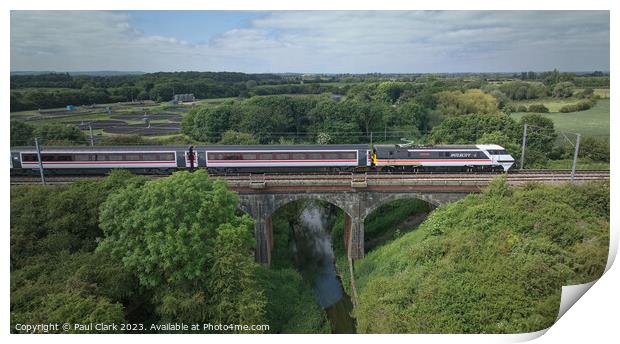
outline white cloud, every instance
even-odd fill
[[[198,44],[171,37],[151,36],[130,26],[130,14],[118,12],[14,11],[11,15],[11,70],[99,70],[103,69],[156,71],[161,70],[232,70],[250,72],[429,72],[537,70],[555,68],[563,70],[609,69],[609,13],[592,11],[550,12],[497,11],[489,12],[457,11],[437,12],[404,11],[346,12],[338,11],[270,12],[249,21],[247,27],[232,29]]]

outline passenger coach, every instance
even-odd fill
[[[168,174],[176,170],[191,168],[206,168],[211,172],[221,173],[242,172],[315,171],[406,171],[410,172],[455,171],[507,171],[514,163],[514,159],[499,145],[442,145],[432,146],[383,144],[373,146],[372,151],[369,145],[256,145],[234,146],[215,145],[191,147],[171,146],[84,147],[43,147],[41,154],[42,164],[47,173],[66,174],[105,173],[112,169],[128,169],[138,173]],[[11,152],[11,173],[34,173],[39,167],[38,155],[34,147],[12,147]]]

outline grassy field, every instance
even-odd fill
[[[577,160],[576,170],[609,170],[611,165],[607,162],[602,162],[592,161],[588,159],[581,158]],[[566,159],[562,160],[550,160],[547,165],[547,169],[563,169],[567,170],[572,169],[572,159]]]
[[[578,103],[581,99],[570,98],[564,99],[548,97],[547,98],[533,99],[517,101],[510,102],[515,106],[523,105],[527,107],[533,104],[543,104],[548,108],[550,112],[559,112],[559,109],[564,106]]]
[[[601,97],[602,98],[610,98],[610,89],[594,89],[594,95],[597,95]]]
[[[610,99],[600,99],[593,108],[584,111],[569,113],[564,113],[554,112],[562,106],[556,106],[563,100],[555,100],[552,102],[540,101],[531,103],[542,103],[550,109],[551,113],[545,114],[541,114],[553,120],[556,130],[580,133],[585,136],[609,137],[610,133]],[[520,112],[510,115],[517,121],[527,113]],[[576,102],[571,100],[564,103]]]

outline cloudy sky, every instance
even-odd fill
[[[257,12],[221,11],[11,11],[11,71],[83,71],[106,70],[154,72],[192,70],[209,71],[339,73],[395,72],[465,72],[547,70],[557,68],[563,71],[609,70],[610,54],[609,11],[358,11],[261,11]]]

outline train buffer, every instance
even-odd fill
[[[352,174],[351,185],[352,188],[365,188],[368,186],[367,181],[367,174],[363,173],[365,174]]]

